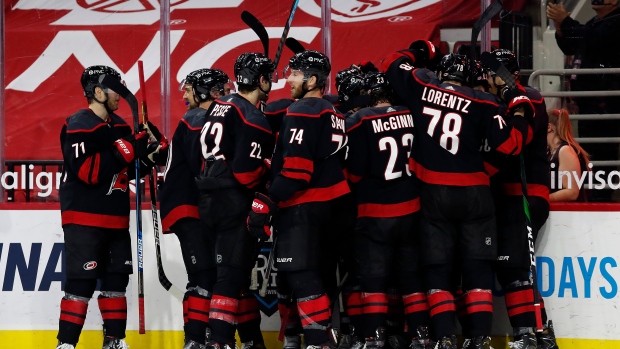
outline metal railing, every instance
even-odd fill
[[[580,68],[578,69],[544,69],[533,71],[529,77],[528,81],[528,85],[539,90],[543,97],[601,97],[620,96],[620,90],[582,91],[541,91],[539,76],[544,75],[559,76],[574,75],[620,74],[620,68]],[[570,116],[571,120],[607,120],[620,119],[620,114],[574,114]],[[620,137],[580,137],[574,139],[580,143],[620,143]],[[599,161],[592,161],[593,164],[599,166],[616,166],[620,165],[620,160],[601,160]]]

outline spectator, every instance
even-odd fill
[[[620,30],[620,17],[619,0],[592,0],[592,8],[597,14],[584,25],[569,17],[570,13],[565,10],[563,4],[556,4],[548,3],[547,8],[547,16],[554,22],[556,29],[556,42],[565,55],[575,55],[574,60],[576,67],[587,68],[620,68],[620,46],[611,44],[616,41],[615,37]],[[620,90],[620,75],[578,75],[571,82],[571,89],[578,91],[611,90]],[[597,114],[620,113],[620,97],[582,97],[575,99],[580,114]],[[579,137],[620,137],[620,120],[579,120],[578,125]],[[618,144],[597,143],[584,145],[595,160],[614,160],[618,158]],[[613,190],[598,190],[591,196],[591,201],[610,201]],[[608,173],[616,168],[608,167],[600,169]]]
[[[548,157],[551,164],[551,193],[549,197],[551,202],[570,201],[577,201],[582,202],[587,201],[586,189],[578,186],[574,173],[578,174],[579,178],[588,170],[589,159],[589,155],[574,139],[572,133],[572,128],[567,110],[548,109],[547,112],[549,119],[547,134]],[[562,175],[562,173],[568,173],[568,175]]]

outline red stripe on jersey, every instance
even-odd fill
[[[532,141],[533,137],[533,130],[529,124],[528,125],[527,130],[528,134],[527,135],[525,144],[528,144]]]
[[[103,127],[108,125],[108,123],[102,123],[90,129],[77,129],[67,130],[66,133],[72,133],[93,132],[97,130],[98,128]],[[119,125],[122,126],[126,126],[124,125]]]
[[[316,114],[296,113],[287,112],[286,116],[297,117],[320,118],[324,113],[330,113],[339,116],[334,110],[329,109],[325,109]]]
[[[465,295],[465,299],[466,313],[469,315],[480,312],[493,312],[492,294],[490,290],[469,290]]]
[[[429,310],[429,307],[427,299],[426,294],[422,292],[417,292],[419,293],[414,293],[402,296],[403,301],[404,305],[404,314],[406,315],[418,312],[427,311]]]
[[[510,155],[515,155],[520,154],[522,150],[523,136],[517,129],[513,128],[510,133],[510,137],[495,149],[502,153]]]
[[[103,228],[118,229],[127,229],[129,226],[129,216],[117,216],[97,214],[77,211],[63,211],[61,217],[62,225],[73,224]]]
[[[533,289],[527,289],[514,292],[505,292],[505,300],[507,311],[509,316],[515,316],[521,314],[531,312],[529,313],[534,313],[534,300]]]
[[[185,118],[181,118],[181,122],[185,123],[188,129],[194,131],[199,131],[201,130],[203,126],[197,127],[192,127]]]
[[[391,204],[376,204],[372,203],[358,204],[358,217],[372,217],[387,218],[404,216],[416,212],[420,210],[420,202],[419,198],[415,198],[415,199],[401,203]]]
[[[252,127],[256,128],[265,132],[269,134],[269,135],[273,135],[272,134],[271,130],[266,129],[258,125],[248,122],[243,113],[236,104],[219,100],[217,102],[220,104],[226,105],[230,105],[234,107],[237,110],[238,114],[244,123]]]
[[[314,162],[308,159],[300,157],[284,157],[283,169],[292,169],[306,171],[312,174],[314,169]]]
[[[454,297],[450,292],[446,291],[438,291],[431,294],[427,297],[430,309],[430,315],[433,316],[446,312],[454,312],[455,308]]]
[[[304,172],[299,172],[282,169],[280,174],[288,178],[293,179],[304,180],[302,181],[309,182],[310,180],[312,175],[310,173],[303,171]]]
[[[173,209],[164,217],[162,217],[162,224],[164,233],[171,233],[171,227],[178,221],[183,218],[194,218],[199,219],[198,207],[194,205],[179,205]]]
[[[233,172],[234,177],[236,178],[239,183],[248,188],[252,188],[257,185],[260,181],[265,171],[265,167],[261,165],[253,171],[249,172],[237,173]]]
[[[349,172],[346,172],[346,178],[353,183],[358,183],[362,178],[362,176],[358,176],[353,174]]]
[[[487,174],[483,172],[462,173],[446,172],[438,172],[427,169],[420,164],[416,162],[413,158],[409,158],[409,166],[410,170],[414,171],[419,179],[426,183],[431,184],[459,186],[484,185],[489,185],[489,178]]]
[[[101,154],[99,153],[98,152],[95,156],[94,162],[91,175],[91,183],[94,184],[98,183],[98,177],[101,160]]]
[[[95,184],[90,182],[90,172],[93,161],[93,156],[88,156],[85,160],[80,168],[78,172],[78,178],[84,182],[88,184]]]
[[[485,161],[484,164],[485,170],[487,173],[489,177],[491,177],[497,173],[498,171],[499,173],[499,169],[495,167],[489,163]]]
[[[529,182],[526,186],[528,192],[528,196],[535,196],[543,198],[549,203],[549,196],[550,192],[549,188],[545,185],[537,184],[529,184]],[[506,183],[502,185],[502,190],[505,195],[518,196],[523,195],[521,183]]]
[[[309,202],[319,202],[328,201],[334,199],[350,192],[349,186],[345,180],[329,187],[323,188],[313,188],[296,192],[290,199],[279,203],[279,207],[283,208]]]

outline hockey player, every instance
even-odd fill
[[[283,120],[273,159],[272,170],[276,174],[266,194],[257,193],[248,217],[248,227],[251,234],[262,239],[269,239],[273,215],[279,213],[277,228],[276,263],[279,275],[293,292],[301,319],[306,345],[312,349],[330,347],[327,331],[330,320],[330,301],[326,292],[325,268],[333,267],[332,261],[321,255],[321,246],[326,246],[336,233],[330,230],[332,204],[333,200],[349,192],[341,164],[336,154],[345,145],[344,118],[337,113],[332,104],[321,98],[331,68],[329,60],[325,55],[316,51],[308,50],[298,53],[290,59],[285,75],[291,87],[291,97],[298,100],[289,107]]]
[[[505,154],[519,154],[527,135],[527,122],[516,116],[506,123],[493,96],[464,86],[469,74],[467,59],[463,56],[451,54],[443,57],[439,65],[439,80],[430,70],[417,68],[425,65],[436,54],[432,43],[421,40],[413,43],[408,50],[396,52],[384,60],[383,65],[389,82],[411,111],[416,131],[410,159],[410,168],[422,182],[420,198],[422,210],[421,231],[422,260],[425,265],[425,278],[433,332],[438,341],[436,349],[456,349],[455,307],[453,294],[454,264],[459,263],[462,275],[468,321],[472,338],[466,338],[464,348],[489,349],[492,320],[492,263],[497,258],[495,217],[489,181],[479,149],[482,140],[486,137],[491,147]],[[509,102],[509,113],[522,116],[532,110],[528,97],[519,96]]]
[[[357,200],[358,210],[355,234],[355,254],[358,261],[361,286],[362,327],[360,334],[365,340],[365,349],[382,348],[385,343],[385,327],[388,311],[388,282],[391,275],[397,278],[405,306],[404,310],[408,327],[414,333],[418,333],[411,343],[411,349],[424,349],[428,343],[428,305],[418,266],[419,246],[418,226],[420,213],[419,188],[408,167],[408,159],[414,137],[413,117],[406,107],[396,105],[396,97],[383,72],[367,75],[363,83],[370,91],[369,95],[372,107],[361,109],[348,118],[346,124],[348,143],[347,169],[349,180],[356,184],[353,188]]]
[[[368,106],[369,102],[369,97],[366,93],[366,89],[364,85],[364,76],[358,67],[351,67],[338,72],[335,79],[336,88],[338,92],[338,103],[337,108],[345,117],[364,107]]]
[[[101,84],[106,76],[121,80],[120,73],[107,66],[90,66],[82,73],[81,84],[89,106],[67,118],[60,135],[64,164],[64,174],[60,189],[61,214],[65,246],[64,258],[67,266],[65,294],[61,302],[57,349],[73,349],[77,344],[86,316],[88,303],[97,285],[97,279],[101,280],[100,293],[97,300],[104,324],[104,349],[126,349],[125,335],[127,316],[126,288],[133,269],[129,225],[130,204],[128,187],[130,179],[135,177],[134,160],[141,159],[141,175],[148,173],[153,164],[147,158],[148,135],[144,130],[134,136],[130,126],[116,114],[120,97],[115,91]]]
[[[215,244],[217,276],[210,305],[209,320],[211,335],[209,345],[213,348],[234,348],[236,326],[240,318],[238,310],[242,291],[248,286],[250,273],[255,260],[257,240],[248,235],[246,224],[247,210],[251,207],[253,190],[259,189],[264,180],[264,175],[267,169],[264,161],[271,155],[274,143],[271,129],[261,111],[256,108],[259,102],[266,101],[272,85],[273,62],[262,53],[243,53],[236,59],[234,70],[239,92],[215,100],[209,109],[198,143],[204,166],[196,183],[200,191],[199,204],[199,214]]]
[[[488,162],[499,171],[492,179],[492,187],[494,191],[498,232],[498,259],[496,263],[497,279],[505,292],[505,301],[513,330],[514,342],[510,344],[516,349],[536,349],[537,339],[533,332],[536,324],[533,302],[533,290],[529,277],[530,260],[528,239],[523,226],[525,219],[523,209],[520,161],[518,157],[507,157],[491,153],[488,157]],[[544,99],[539,92],[530,87],[525,87],[517,83],[517,88],[532,101],[536,112],[526,119],[532,131],[523,150],[529,209],[531,217],[534,242],[539,230],[547,220],[549,213],[550,174],[547,153],[547,140],[548,118]],[[514,76],[519,83],[519,66],[517,58],[510,50],[499,49],[491,52]],[[557,349],[552,328],[548,329],[546,314],[542,306],[545,333],[538,335],[539,339],[538,348]],[[490,92],[496,95],[506,103],[510,102],[505,96],[504,92],[507,88],[504,81],[497,75],[488,76]]]
[[[231,82],[226,74],[218,69],[199,69],[189,73],[183,82],[184,99],[188,104],[188,111],[181,119],[174,133],[160,198],[162,221],[164,233],[174,232],[179,240],[188,278],[188,282],[183,304],[185,343],[184,349],[204,349],[210,303],[216,277],[214,243],[200,219],[198,212],[198,190],[193,179],[200,174],[201,167],[200,154],[194,154],[195,145],[199,140],[201,130],[205,122],[207,111],[214,100],[230,93]]]

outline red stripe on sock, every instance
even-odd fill
[[[428,302],[430,310],[430,315],[434,316],[444,312],[454,312],[455,310],[454,297],[450,292],[446,291],[438,291],[428,295]]]
[[[127,301],[126,297],[118,297],[110,298],[104,297],[102,298],[98,298],[98,304],[101,314],[103,320],[123,320],[127,319]]]
[[[329,298],[324,294],[323,295],[315,299],[297,302],[297,306],[303,328],[313,324],[318,324],[326,327],[331,317]]]
[[[211,299],[197,296],[189,295],[187,305],[187,318],[193,320],[204,322],[208,323],[210,311]]]
[[[404,305],[404,314],[408,315],[414,313],[424,311],[429,311],[429,305],[427,299],[426,294],[422,292],[417,292],[419,293],[414,293],[402,296],[402,298]]]
[[[465,295],[466,312],[468,315],[479,312],[493,312],[492,295],[491,290],[469,290]]]

